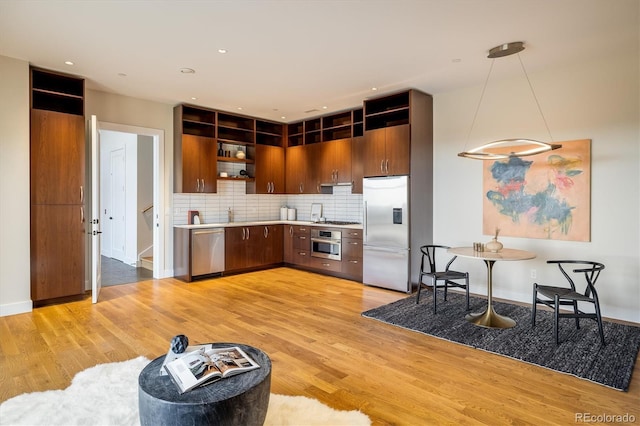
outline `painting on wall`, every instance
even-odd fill
[[[511,157],[507,159],[484,162],[483,179],[483,234],[494,235],[497,227],[501,236],[506,236],[573,241],[590,241],[590,178],[591,164],[590,151],[591,139],[559,142],[563,148],[527,157]]]

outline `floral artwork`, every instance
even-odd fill
[[[521,157],[511,157],[507,159],[484,162],[483,179],[483,234],[491,235],[500,227],[500,234],[506,236],[574,241],[590,241],[590,140],[560,142],[562,148],[533,156]]]

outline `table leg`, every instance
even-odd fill
[[[516,322],[510,318],[497,314],[493,308],[492,293],[492,271],[495,260],[483,260],[487,266],[488,298],[488,305],[486,311],[479,313],[474,313],[466,315],[466,320],[476,325],[491,328],[510,328],[515,326]]]

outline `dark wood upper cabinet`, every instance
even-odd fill
[[[285,164],[285,174],[286,194],[300,194],[307,193],[309,183],[307,178],[308,174],[306,165],[307,163],[307,147],[303,145],[298,145],[294,146],[291,146],[286,149]]]
[[[281,194],[285,192],[285,155],[284,148],[278,146],[262,145],[256,145],[255,176],[255,192],[263,194],[272,193],[276,193]]]

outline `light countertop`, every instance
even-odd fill
[[[363,225],[359,224],[341,225],[329,224],[321,222],[300,221],[278,220],[267,220],[263,221],[228,222],[199,224],[197,225],[190,225],[186,224],[182,225],[174,225],[175,228],[196,229],[217,228],[236,227],[262,225],[275,225],[279,224],[292,225],[302,225],[332,228],[363,229]]]

